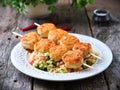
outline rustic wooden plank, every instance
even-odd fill
[[[104,71],[104,76],[105,74],[106,81],[108,85],[108,89],[111,90],[120,90],[120,67],[119,69],[120,61],[120,48],[119,50],[120,46],[120,39],[119,41],[120,37],[120,9],[118,8],[120,8],[119,4],[120,6],[120,1],[118,0],[96,0],[94,5],[93,6],[89,6],[87,7],[89,16],[90,20],[91,18],[91,23],[94,35],[95,35],[95,37],[101,40],[109,46],[113,53],[113,61],[109,68],[108,69]],[[93,13],[92,13],[94,9],[97,9],[95,8],[100,8],[104,9],[109,10],[114,21],[110,26],[103,26],[101,27],[97,25],[94,25],[92,22],[92,17]]]
[[[16,23],[17,17],[19,17],[13,9],[10,8],[12,7],[1,8],[1,5],[0,8],[0,90],[30,90],[31,88],[31,78],[23,74],[16,69],[15,68],[12,64],[10,58],[10,54],[12,49],[19,41],[19,40],[15,38],[15,36],[10,32],[15,31],[16,31],[15,26],[16,28]]]
[[[62,22],[61,25],[63,24],[63,26],[68,24],[69,27],[69,25],[73,26],[72,30],[68,32],[79,33],[80,34],[91,35],[89,30],[89,26],[87,22],[87,18],[85,17],[85,13],[84,9],[80,11],[78,10],[75,9],[77,8],[71,7],[71,0],[65,0],[67,1],[63,0],[59,0],[58,7],[56,11],[56,13]]]
[[[57,90],[55,89],[60,90],[101,90],[102,87],[102,90],[107,90],[107,87],[105,86],[106,84],[104,80],[104,78],[102,74],[100,74],[98,75],[97,76],[82,80],[73,81],[65,82],[56,82],[44,81],[35,79],[34,89],[32,90]]]
[[[34,79],[33,88],[33,90],[106,90],[108,89],[107,86],[106,82],[105,82],[103,73],[102,73],[98,75],[97,76],[82,80],[67,82],[55,82],[45,81],[37,79]],[[58,11],[55,13],[60,17],[58,18],[62,19],[60,24],[57,25],[59,26],[68,25],[72,25],[73,27],[71,31],[68,32],[70,32],[82,34],[89,35],[91,35],[89,28],[89,27],[86,15],[85,16],[85,12],[84,10],[80,11],[76,11],[76,9],[70,7],[70,4],[65,4],[69,2],[69,0],[60,0],[60,3],[58,7]],[[40,19],[39,22],[41,21]]]

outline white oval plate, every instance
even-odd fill
[[[22,48],[21,43],[18,43],[13,49],[11,53],[11,61],[14,66],[20,71],[25,74],[32,77],[45,80],[54,81],[68,81],[82,79],[90,77],[96,75],[100,73],[106,69],[107,69],[110,64],[111,64],[113,56],[111,51],[107,45],[106,45],[102,42],[94,38],[88,36],[77,34],[75,34],[71,33],[71,34],[76,36],[76,37],[80,39],[80,41],[87,42],[91,44],[93,49],[93,50],[98,51],[100,55],[98,55],[104,59],[103,61],[99,60],[92,66],[97,69],[82,70],[84,71],[69,73],[62,74],[58,73],[51,73],[39,70],[31,66],[28,62],[26,58],[27,58],[27,51]]]

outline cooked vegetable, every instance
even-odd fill
[[[61,68],[60,71],[62,73],[67,73],[68,72],[66,68]]]

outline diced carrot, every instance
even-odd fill
[[[29,62],[32,66],[34,62],[34,60],[31,60],[31,61]]]
[[[39,59],[41,60],[45,60],[47,59],[43,56],[39,56]]]

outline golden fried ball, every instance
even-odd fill
[[[52,40],[56,42],[62,38],[62,36],[64,36],[68,34],[67,32],[61,29],[57,28],[58,29],[51,30],[48,35],[48,39]]]
[[[65,55],[63,54],[67,52],[67,48],[66,47],[61,45],[56,45],[58,46],[55,46],[51,48],[50,49],[50,59],[51,57],[54,61],[58,61],[62,60],[62,56]]]
[[[34,48],[35,53],[36,52],[40,52],[44,53],[45,52],[49,52],[49,50],[50,48],[55,46],[56,45],[54,41],[47,39],[41,39],[39,42],[35,43]]]
[[[73,50],[77,50],[82,53],[83,53],[84,58],[85,57],[90,54],[92,48],[90,43],[79,42],[79,43],[74,44]]]
[[[40,37],[38,33],[36,32],[32,32],[28,33],[22,36],[24,37],[21,38],[21,42],[24,49],[29,50],[34,50],[34,44],[40,40]]]
[[[68,68],[72,68],[75,69],[80,68],[83,63],[83,57],[79,52],[75,51],[69,51],[65,53],[62,57],[63,62],[64,62],[66,67]]]
[[[48,35],[49,31],[53,30],[57,27],[53,24],[51,23],[45,23],[37,27],[37,31],[39,35],[40,33],[40,36],[44,38],[48,37]]]
[[[72,49],[74,45],[74,44],[79,42],[79,39],[76,37],[72,35],[65,35],[67,36],[63,36],[59,41],[60,45],[65,45],[68,49]]]

